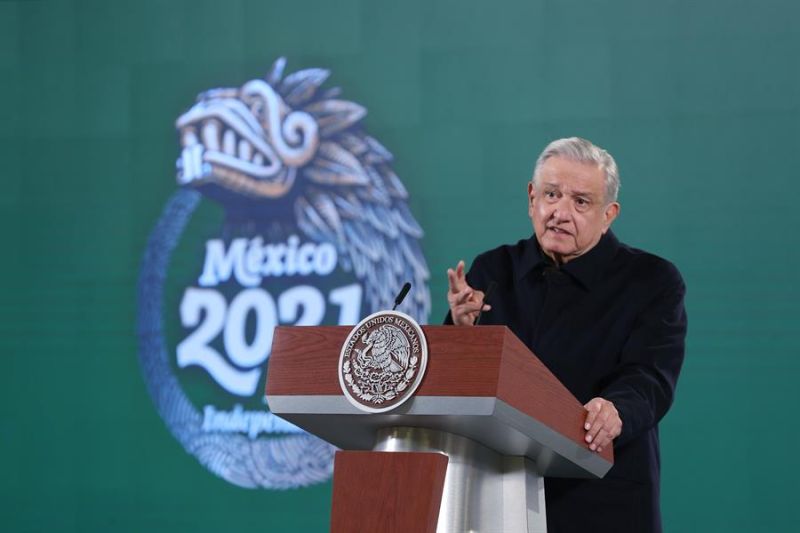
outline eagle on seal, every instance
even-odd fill
[[[368,347],[363,350],[358,350],[357,360],[362,367],[371,368],[394,373],[407,369],[410,352],[410,345],[400,329],[395,326],[385,324],[366,334],[363,341]]]

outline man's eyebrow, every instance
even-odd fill
[[[584,191],[573,191],[569,194],[574,197],[581,196],[581,197],[594,198],[594,194],[592,192]]]
[[[569,191],[568,194],[573,197],[582,197],[594,200],[596,195],[589,191]],[[561,185],[557,183],[553,182],[548,182],[542,181],[539,186],[543,188],[548,188],[557,190],[561,191]]]

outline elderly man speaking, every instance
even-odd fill
[[[587,447],[596,452],[613,445],[616,463],[602,480],[546,478],[545,483],[548,532],[660,532],[658,423],[671,405],[683,357],[687,321],[683,303],[685,287],[678,270],[669,261],[619,242],[610,228],[620,209],[617,199],[619,179],[616,161],[604,150],[581,138],[566,138],[551,142],[538,158],[528,190],[528,211],[535,235],[511,245],[504,245],[479,255],[465,275],[463,261],[447,272],[449,280],[447,323],[470,327],[482,311],[481,324],[505,324],[525,343],[580,401],[586,403],[585,440]],[[484,293],[491,282],[497,283],[489,301],[484,302]]]

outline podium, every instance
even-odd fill
[[[367,413],[350,404],[341,391],[337,370],[341,347],[352,328],[348,326],[279,327],[275,330],[266,388],[270,411],[341,449],[334,461],[332,532],[461,532],[472,531],[506,533],[547,531],[543,476],[595,478],[604,476],[613,464],[612,446],[599,453],[590,451],[583,439],[584,407],[506,326],[423,326],[429,353],[426,374],[414,396],[391,412]]]

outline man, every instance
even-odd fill
[[[481,324],[506,324],[544,363],[584,405],[587,411],[584,429],[587,447],[595,452],[614,445],[615,464],[602,480],[545,479],[548,532],[660,532],[658,423],[671,404],[684,353],[686,318],[683,302],[685,287],[678,270],[668,261],[620,243],[609,229],[620,209],[617,199],[619,181],[616,163],[607,152],[580,138],[554,140],[539,156],[528,190],[528,211],[535,232],[531,238],[478,255],[466,276],[463,262],[448,271],[449,286],[447,323],[470,327],[482,309]],[[497,285],[488,302],[484,302],[484,292],[492,281]]]

